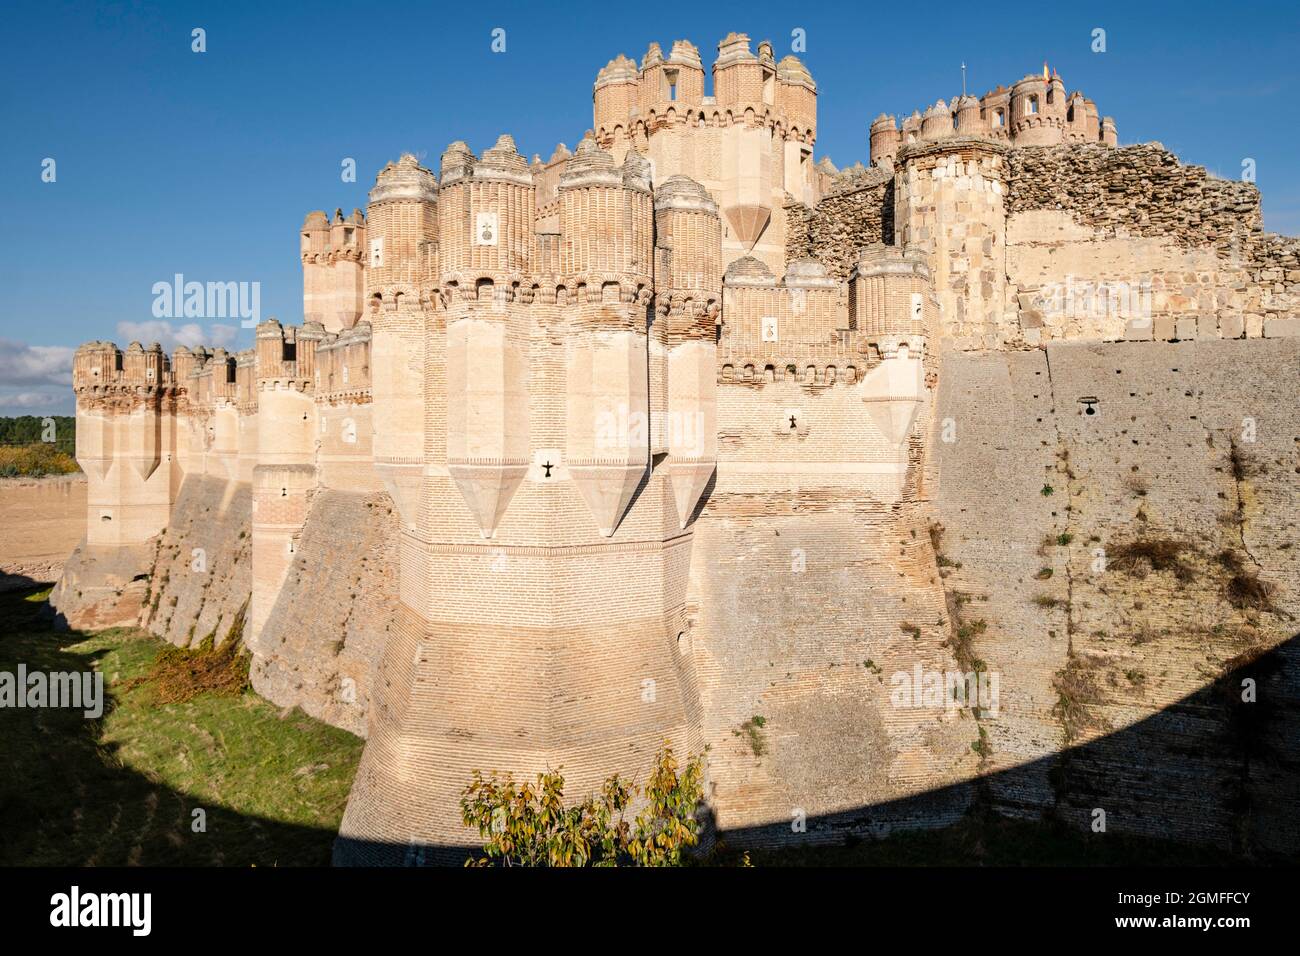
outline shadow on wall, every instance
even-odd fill
[[[1145,866],[1188,861],[1222,864],[1300,862],[1300,822],[1294,811],[1300,800],[1300,633],[1270,650],[1240,655],[1218,679],[1151,717],[1062,753],[971,781],[905,798],[806,820],[806,833],[793,833],[789,821],[718,834],[731,852],[753,847],[761,864],[837,865],[879,862],[976,866],[986,861],[983,844],[995,839],[1026,842],[1024,846],[1001,847],[994,862],[1011,865],[1089,862],[1089,841],[1129,842],[1124,850],[1090,862],[1137,862]],[[915,841],[923,854],[900,857],[893,847],[873,861],[872,838],[913,836],[896,829],[889,832],[886,821],[902,817],[923,818],[927,808],[948,805],[952,799],[969,800],[972,808],[957,837]],[[338,837],[334,852],[335,865],[373,864],[393,866],[460,864],[468,855],[463,847],[397,845]],[[990,792],[1030,792],[1046,772],[1053,784],[1057,802],[1037,819],[1014,826],[992,811]],[[1189,725],[1206,728],[1201,746],[1191,749],[1170,746],[1170,741],[1187,740]],[[1245,681],[1254,681],[1255,703],[1242,701]],[[1098,809],[1105,811],[1105,834],[1092,830]],[[943,856],[923,856],[931,848]]]

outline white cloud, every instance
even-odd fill
[[[171,353],[178,346],[194,347],[200,345],[212,347],[230,347],[239,332],[236,326],[217,324],[210,325],[206,331],[197,323],[175,324],[165,320],[152,320],[140,322],[121,321],[116,325],[120,348],[134,340],[146,345],[156,342],[160,343],[166,352]]]
[[[57,346],[33,346],[13,340],[0,339],[0,386],[45,385],[71,386],[72,358],[75,350],[69,347]]]
[[[32,415],[72,415],[75,407],[74,397],[70,388],[64,391],[43,392],[31,391],[8,393],[0,392],[0,414],[9,416]]]

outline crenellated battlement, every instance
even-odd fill
[[[171,361],[157,342],[146,348],[138,342],[131,342],[124,351],[111,342],[97,340],[82,344],[75,352],[73,362],[73,389],[78,393],[97,391],[105,392],[129,390],[162,390],[175,385]]]
[[[1117,131],[1113,118],[1100,116],[1096,104],[1077,90],[1067,95],[1063,82],[1055,70],[1049,73],[1045,65],[1043,74],[1029,74],[1009,88],[1000,86],[978,98],[966,94],[948,101],[938,100],[923,113],[915,111],[899,125],[895,116],[881,113],[870,125],[870,157],[873,165],[894,165],[903,146],[961,136],[976,136],[1000,142],[1010,146],[1047,146],[1068,143],[1098,143],[1109,146],[1117,146]]]
[[[704,67],[697,48],[687,40],[675,40],[667,58],[658,43],[651,43],[640,64],[621,54],[600,70],[594,85],[594,131],[602,147],[613,148],[623,139],[642,149],[646,140],[657,132],[674,127],[722,127],[738,125],[771,129],[780,139],[791,139],[811,146],[816,136],[816,85],[806,67],[793,55],[776,62],[770,41],[761,41],[756,53],[750,50],[750,37],[733,32],[718,43],[719,54],[712,67],[714,95],[705,95]]]
[[[340,209],[336,209],[332,222],[322,210],[308,213],[301,230],[301,256],[304,274],[304,321],[319,323],[322,327],[335,331],[351,327],[361,314],[364,288],[364,272],[368,246],[366,216],[359,208],[346,218]]]

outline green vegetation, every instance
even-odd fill
[[[466,865],[556,867],[583,866],[679,866],[685,861],[687,851],[698,844],[700,825],[695,813],[703,794],[703,759],[698,756],[690,758],[680,774],[671,748],[666,747],[656,754],[645,790],[614,775],[607,779],[598,795],[570,808],[563,805],[564,776],[557,770],[537,775],[535,783],[516,784],[511,776],[500,777],[495,773],[485,779],[477,769],[461,797],[463,823],[477,829],[484,842],[484,856]],[[630,823],[623,818],[638,796],[644,796],[645,807]]]
[[[32,416],[0,417],[0,477],[41,477],[46,475],[75,473],[80,470],[75,460],[75,418],[70,416],[54,416],[47,418]]]
[[[12,445],[45,442],[51,438],[60,446],[67,446],[66,450],[70,452],[75,442],[75,416],[48,416],[54,427],[53,435],[47,434],[46,417],[29,416],[0,417],[0,444]]]
[[[766,723],[765,716],[754,716],[741,724],[739,730],[732,730],[733,736],[747,736],[753,755],[759,758],[767,753],[767,743],[762,731]]]
[[[362,748],[361,740],[292,710],[282,712],[247,689],[230,688],[229,675],[240,671],[210,647],[184,653],[137,629],[113,629],[92,634],[53,631],[44,618],[46,591],[0,595],[0,671],[14,672],[20,661],[31,671],[85,672],[93,668],[104,675],[104,716],[91,720],[75,709],[0,709],[0,818],[0,865],[326,865]]]

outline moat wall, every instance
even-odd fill
[[[699,731],[710,748],[710,796],[717,823],[744,844],[837,840],[845,830],[872,833],[951,822],[981,799],[998,812],[1034,819],[1049,813],[1086,828],[1100,807],[1111,830],[1184,839],[1241,851],[1262,847],[1281,853],[1300,845],[1291,808],[1300,797],[1300,660],[1294,640],[1300,608],[1300,423],[1293,395],[1300,341],[1065,344],[1018,352],[944,352],[935,412],[922,417],[910,457],[918,489],[895,507],[881,507],[863,481],[825,469],[776,474],[793,456],[781,443],[824,440],[824,423],[851,414],[840,393],[778,382],[725,388],[723,460],[695,526],[685,629],[674,650],[700,690]],[[322,489],[313,492],[293,564],[262,633],[252,640],[254,686],[264,697],[364,735],[380,657],[411,653],[390,641],[395,629],[397,520],[385,493]],[[169,526],[120,577],[150,629],[178,645],[225,636],[249,597],[250,485],[194,474],[183,481]],[[976,722],[966,709],[902,710],[890,705],[891,676],[912,669],[955,670],[954,631],[972,633],[970,651],[999,677],[999,713]],[[1274,611],[1234,606],[1228,590],[1235,568],[1274,586]],[[776,437],[757,398],[800,409],[811,425],[805,438]],[[1118,561],[1126,545],[1179,542],[1176,564],[1164,570]],[[1259,680],[1257,704],[1240,706],[1239,674]],[[64,588],[96,557],[82,547],[70,560]],[[809,820],[806,835],[789,826],[797,813]],[[982,727],[989,750],[972,750]],[[834,461],[838,445],[811,456]]]
[[[192,646],[211,636],[217,644],[224,640],[247,602],[252,588],[251,529],[252,498],[249,484],[198,474],[184,478],[166,530],[155,540],[154,561],[150,576],[149,594],[142,623],[152,632],[178,646]]]
[[[397,598],[396,570],[399,523],[388,495],[324,490],[315,492],[292,567],[261,634],[251,642],[256,658],[251,672],[254,689],[279,706],[301,706],[306,713],[365,737],[375,668],[390,635]]]
[[[964,622],[983,622],[974,650],[1001,678],[1001,715],[989,721],[988,797],[998,811],[1028,817],[1054,812],[1083,828],[1104,808],[1110,830],[1177,838],[1242,850],[1296,851],[1300,836],[1291,811],[1300,792],[1300,678],[1295,641],[1300,603],[1300,514],[1300,423],[1294,397],[1300,342],[1062,344],[1023,353],[947,353],[940,382],[938,419],[950,421],[955,441],[936,440],[934,514],[941,524],[944,583]],[[1236,568],[1275,586],[1274,612],[1233,606],[1228,589]],[[1153,570],[1142,559],[1125,568],[1124,546],[1172,540],[1182,548],[1169,570]],[[1240,704],[1241,686],[1215,683],[1248,667],[1261,657],[1257,704]]]

